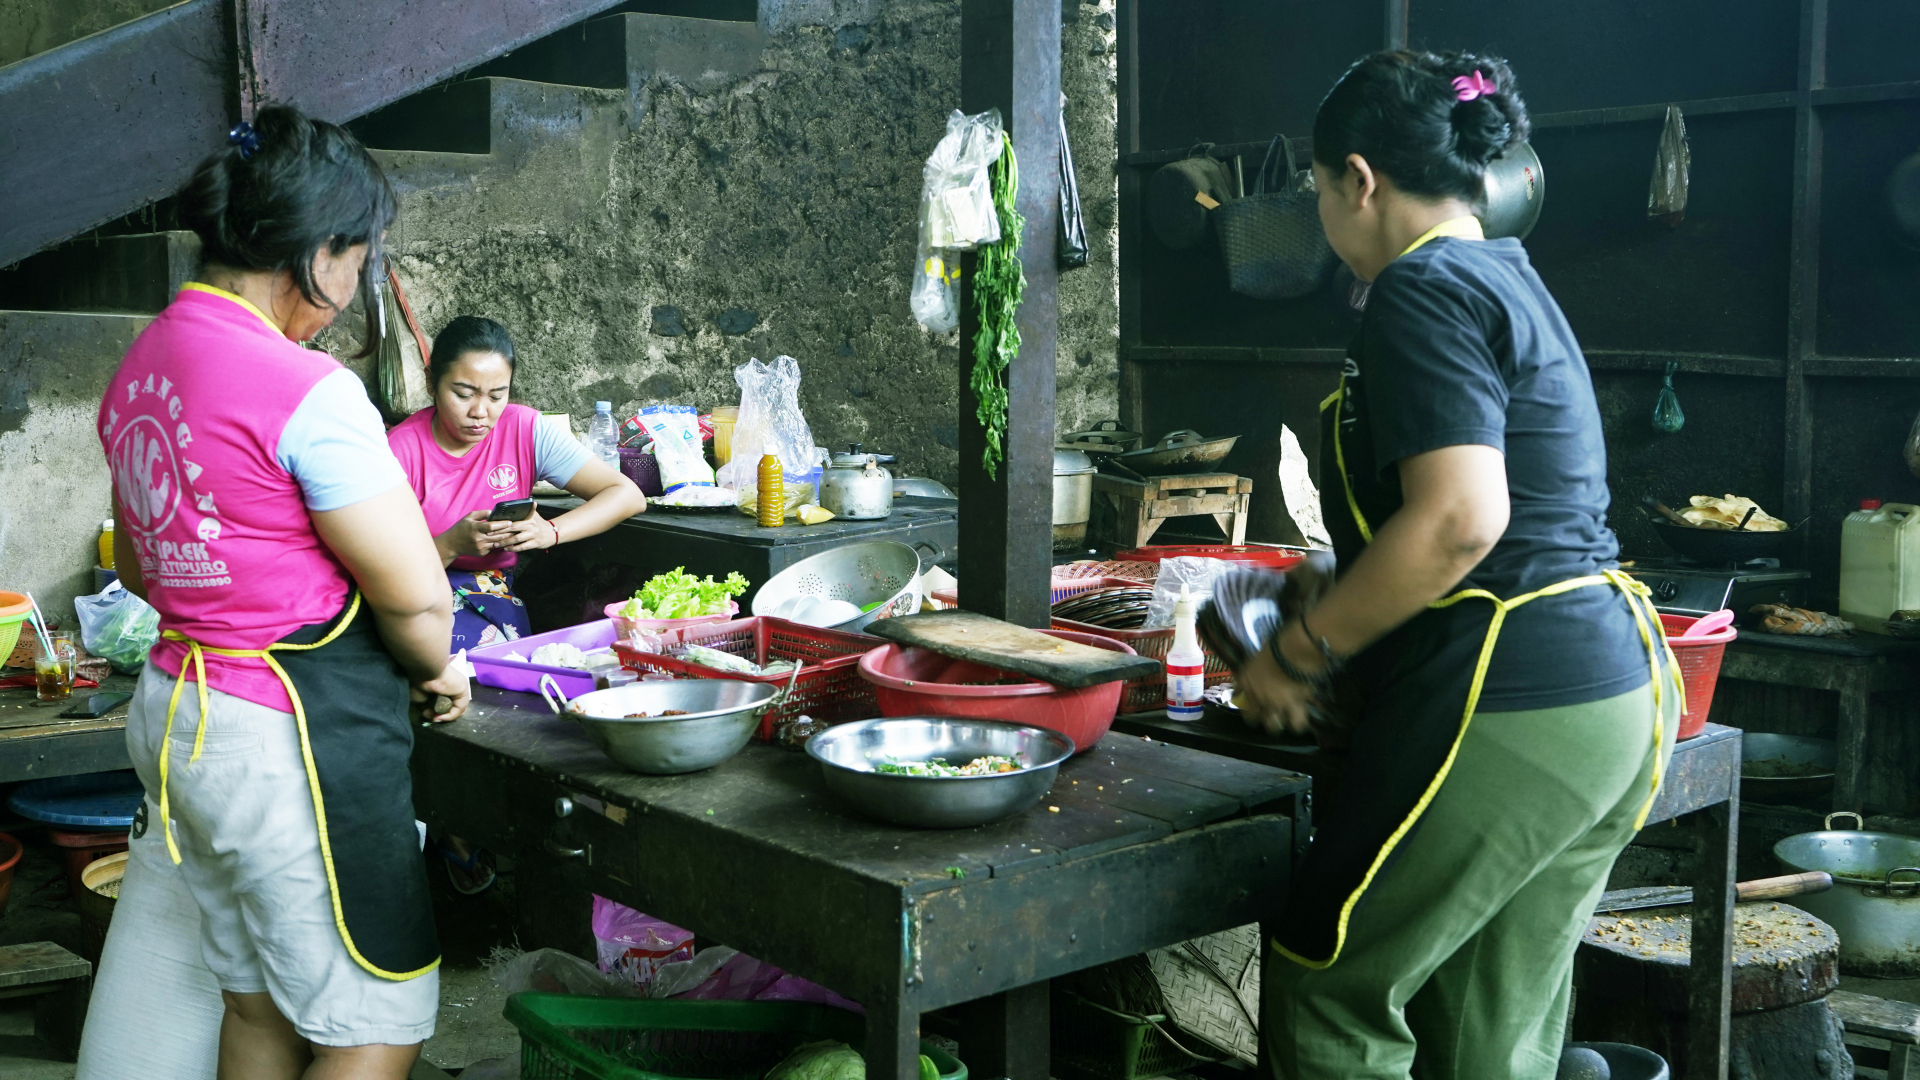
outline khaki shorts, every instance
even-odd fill
[[[198,695],[191,684],[183,689],[173,723],[168,792],[184,890],[172,890],[199,908],[201,956],[223,991],[268,994],[302,1037],[325,1046],[420,1043],[433,1034],[438,1005],[438,970],[407,981],[384,980],[360,967],[348,954],[335,920],[294,716],[216,691],[210,691],[210,715],[199,761],[189,764],[199,719]],[[174,677],[148,663],[127,714],[127,747],[153,807],[159,805],[159,757]],[[151,831],[159,830],[158,814],[149,815]]]

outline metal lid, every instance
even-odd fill
[[[829,464],[834,467],[864,468],[867,457],[873,457],[879,465],[889,465],[896,461],[896,455],[871,453],[864,451],[862,443],[851,443],[847,453],[832,453]]]
[[[1075,475],[1094,472],[1096,469],[1089,454],[1081,451],[1056,449],[1054,452],[1053,475]]]

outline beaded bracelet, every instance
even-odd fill
[[[1316,691],[1326,689],[1341,666],[1341,661],[1335,655],[1326,639],[1314,636],[1304,620],[1304,615],[1296,618],[1310,641],[1317,646],[1327,665],[1317,673],[1308,673],[1299,669],[1286,658],[1281,647],[1282,632],[1276,632],[1269,641],[1268,650],[1273,659],[1287,677]]]

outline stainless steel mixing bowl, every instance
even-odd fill
[[[786,694],[776,685],[728,679],[696,679],[640,682],[585,694],[568,701],[548,676],[542,676],[541,691],[554,711],[580,724],[596,744],[614,761],[637,772],[655,775],[689,773],[713,767],[738,753],[751,737],[765,711]],[[688,715],[668,717],[658,715],[669,710],[684,710]],[[628,718],[642,712],[653,714],[645,718]]]
[[[910,717],[861,720],[832,727],[806,742],[807,753],[820,762],[829,788],[865,813],[886,822],[914,827],[959,829],[1007,818],[1033,805],[1050,791],[1060,766],[1076,749],[1072,739],[1056,731],[998,721],[939,717]],[[875,772],[875,765],[888,761],[923,761],[938,758],[958,767],[980,756],[1005,755],[1025,766],[1016,771],[976,777],[922,777]]]

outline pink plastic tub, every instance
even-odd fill
[[[1125,683],[1114,681],[1080,689],[1065,689],[978,663],[950,658],[926,649],[889,643],[864,654],[859,662],[860,675],[873,685],[881,716],[953,716],[1000,720],[1056,730],[1068,736],[1084,752],[1110,730]],[[1068,631],[1041,630],[1048,635],[1131,655],[1135,650],[1110,638]]]

